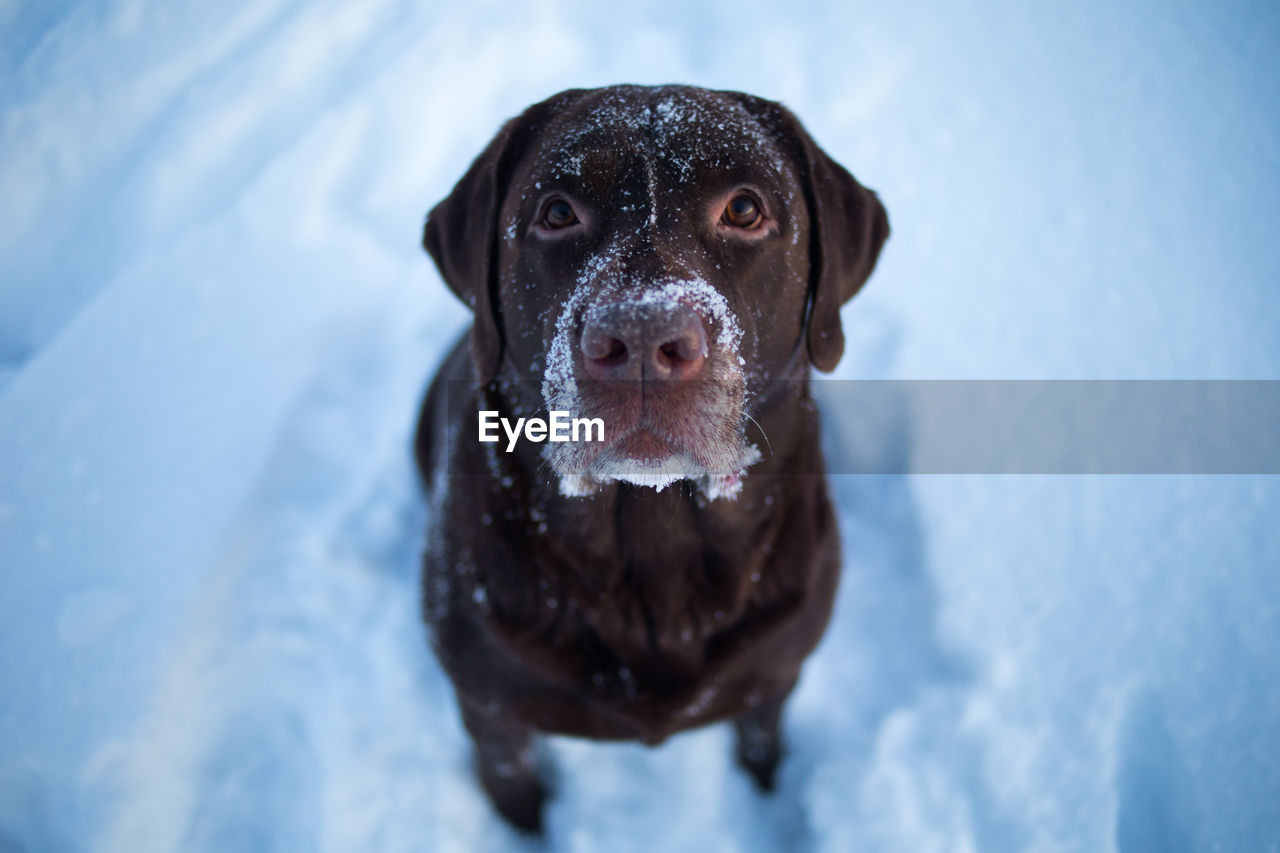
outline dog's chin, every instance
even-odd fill
[[[672,438],[659,435],[648,429],[638,429],[590,454],[557,453],[549,446],[548,461],[559,478],[561,494],[568,497],[586,497],[596,494],[603,484],[622,483],[661,491],[678,482],[689,481],[708,499],[734,499],[739,492],[746,469],[761,458],[759,450],[740,436],[736,441],[712,448],[691,448]]]

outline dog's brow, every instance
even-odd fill
[[[695,166],[716,165],[724,169],[733,168],[743,154],[769,165],[776,174],[783,173],[782,158],[770,136],[740,104],[720,101],[709,102],[677,92],[665,94],[656,104],[613,95],[587,105],[583,112],[565,118],[551,132],[559,142],[546,154],[552,168],[571,175],[587,174],[596,170],[591,161],[597,153],[619,155],[619,143],[633,154],[646,158],[659,158],[679,168],[681,179],[687,180]]]

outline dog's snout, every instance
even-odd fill
[[[580,344],[587,376],[595,379],[636,380],[693,378],[699,374],[707,356],[707,335],[702,320],[692,308],[682,305],[659,308],[641,303],[618,303],[590,312],[584,325]]]

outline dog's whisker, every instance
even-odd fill
[[[765,442],[770,454],[773,455],[772,447],[767,434],[763,426],[754,418],[751,415],[744,413],[744,416],[756,426]]]

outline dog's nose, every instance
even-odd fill
[[[698,375],[707,356],[707,339],[702,320],[692,308],[679,304],[668,306],[624,302],[611,304],[588,312],[580,343],[587,375],[595,379],[689,379]]]

